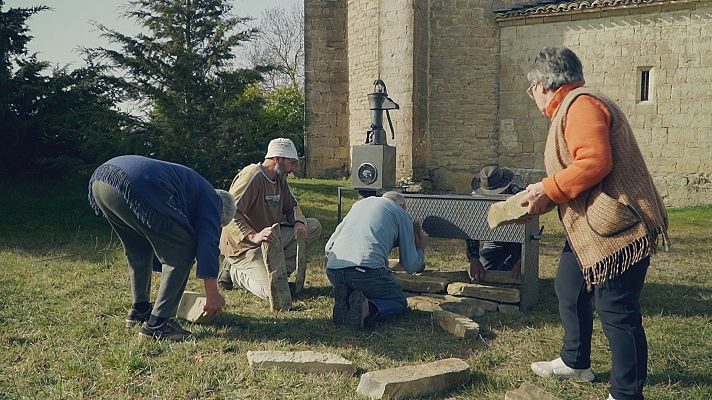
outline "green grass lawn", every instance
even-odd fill
[[[597,379],[591,384],[545,380],[530,373],[529,363],[557,357],[562,335],[552,281],[564,238],[553,215],[544,216],[545,236],[541,244],[540,303],[525,315],[488,314],[480,318],[481,338],[471,340],[457,339],[431,323],[430,315],[419,311],[358,333],[332,326],[330,288],[323,269],[323,244],[336,226],[336,188],[346,181],[298,180],[291,182],[308,215],[320,219],[324,227],[322,241],[311,254],[305,292],[294,304],[294,311],[276,314],[269,311],[268,304],[240,290],[225,292],[228,307],[212,325],[184,325],[195,333],[195,338],[181,344],[138,341],[136,329],[123,328],[123,321],[131,301],[127,269],[120,244],[106,222],[94,216],[86,201],[86,178],[65,182],[0,180],[0,399],[93,398],[338,399],[353,399],[361,372],[457,357],[467,360],[472,370],[470,383],[443,396],[454,399],[504,399],[504,393],[528,381],[563,399],[606,399],[611,357],[599,322],[595,322],[593,366]],[[652,262],[642,300],[649,350],[649,379],[645,395],[650,399],[712,399],[712,269],[712,206],[670,211],[673,251],[656,255]],[[251,371],[246,361],[247,350],[311,350],[337,353],[356,363],[360,371],[354,376],[334,375],[311,375],[271,370]],[[464,269],[466,264],[462,241],[430,240],[427,265],[443,269]],[[188,288],[202,292],[202,282],[192,276]]]

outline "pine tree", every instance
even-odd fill
[[[156,135],[147,141],[152,156],[192,166],[214,182],[229,180],[246,158],[254,157],[255,148],[265,143],[254,125],[263,101],[262,97],[245,95],[249,88],[261,79],[260,71],[250,69],[231,69],[234,59],[233,49],[256,33],[252,28],[235,32],[235,27],[243,26],[248,19],[231,15],[231,4],[225,0],[131,0],[125,15],[144,27],[143,32],[132,37],[99,25],[104,37],[119,46],[120,50],[105,48],[89,50],[101,55],[124,74],[113,79],[114,84],[119,85],[146,106],[148,119],[156,128]]]

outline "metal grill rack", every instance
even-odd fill
[[[539,241],[538,217],[534,217],[527,225],[517,224],[505,225],[491,230],[487,223],[487,213],[491,204],[505,200],[508,196],[496,195],[490,196],[405,194],[407,209],[415,221],[420,222],[425,232],[431,237],[493,241],[499,241],[521,243],[522,247],[522,262],[520,296],[520,311],[524,312],[532,307],[538,300]]]

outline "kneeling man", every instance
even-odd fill
[[[286,264],[286,273],[288,277],[296,268],[296,236],[299,231],[304,231],[308,249],[319,239],[322,227],[319,221],[313,218],[305,218],[287,182],[287,175],[294,171],[298,162],[298,155],[292,140],[285,138],[277,138],[270,141],[264,162],[250,165],[241,170],[234,179],[229,191],[236,199],[236,216],[223,230],[220,242],[220,249],[225,257],[222,270],[219,277],[219,284],[225,289],[232,289],[234,285],[244,289],[260,298],[273,300],[267,268],[264,263],[261,242],[273,243],[276,235],[280,235]],[[280,222],[279,232],[274,232],[272,226]]]
[[[399,246],[400,262],[409,274],[421,272],[424,268],[425,233],[419,228],[414,228],[413,220],[405,210],[405,198],[398,192],[387,192],[381,197],[369,197],[355,203],[348,214],[338,226],[325,246],[327,261],[327,276],[334,287],[335,304],[333,310],[333,320],[335,324],[348,326],[354,329],[362,329],[365,319],[380,320],[402,314],[407,310],[407,303],[401,287],[388,266],[388,255],[394,247]]]

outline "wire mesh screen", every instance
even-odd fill
[[[491,204],[505,200],[507,196],[434,195],[411,194],[404,194],[408,211],[416,222],[420,222],[425,232],[432,237],[489,241],[516,242],[522,244],[522,263],[520,297],[520,311],[526,311],[538,301],[538,278],[539,260],[538,241],[533,238],[538,232],[538,218],[534,217],[529,224],[512,224],[490,229],[487,223],[487,213]]]

